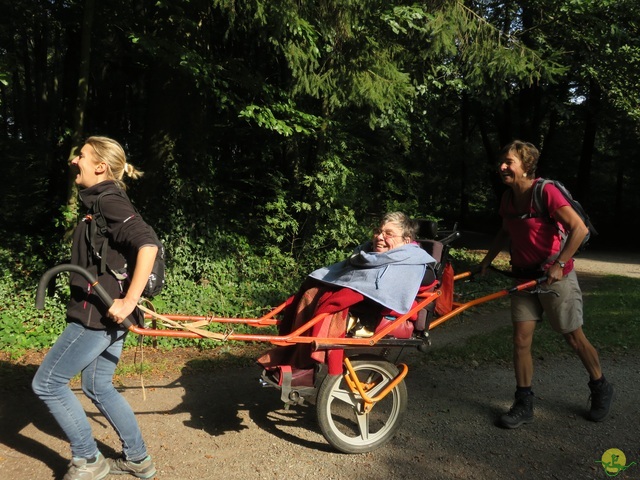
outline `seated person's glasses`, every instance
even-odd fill
[[[399,235],[394,232],[390,230],[381,230],[380,228],[376,228],[373,232],[374,237],[377,237],[382,234],[385,239],[387,239],[399,237],[403,237],[403,235]]]

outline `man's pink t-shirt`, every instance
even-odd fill
[[[564,230],[561,224],[549,221],[548,217],[542,216],[527,218],[520,218],[523,212],[516,212],[513,202],[513,193],[508,191],[503,195],[499,212],[505,221],[505,225],[511,239],[511,262],[514,267],[533,270],[543,270],[549,267],[549,259],[557,254],[561,247],[561,237],[560,230]],[[547,206],[549,215],[553,215],[556,210],[570,204],[560,191],[553,184],[547,184],[544,188],[542,197]],[[565,274],[572,270],[573,264],[573,258],[564,267]],[[536,213],[531,202],[528,213]]]

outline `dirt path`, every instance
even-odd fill
[[[575,356],[536,358],[536,393],[538,397],[535,423],[511,432],[494,426],[495,417],[509,407],[513,392],[513,377],[510,364],[441,365],[416,352],[408,357],[410,372],[406,380],[411,403],[399,434],[385,447],[368,454],[347,455],[334,452],[319,432],[313,405],[284,410],[276,390],[259,387],[257,367],[212,368],[204,373],[192,373],[203,359],[175,356],[181,366],[173,373],[145,377],[145,400],[138,379],[127,379],[121,388],[134,408],[159,471],[157,478],[177,480],[222,478],[229,479],[409,479],[609,479],[599,462],[606,451],[615,447],[625,453],[627,465],[640,460],[640,395],[638,391],[640,356],[636,351],[624,356],[605,356],[602,360],[608,376],[616,387],[616,404],[609,419],[597,425],[582,418],[587,408],[588,391],[584,371]],[[3,378],[0,400],[0,479],[22,480],[62,478],[68,462],[68,444],[42,404],[34,397],[24,379],[34,365],[15,365],[9,378]],[[504,313],[478,319],[470,316],[433,332],[433,348],[473,335],[479,324],[485,329],[508,321]],[[80,391],[102,450],[108,456],[119,450],[117,437]],[[609,261],[590,260],[586,255],[578,260],[578,270],[587,274],[602,273]],[[640,258],[615,265],[615,273],[640,274]],[[640,465],[633,465],[617,476],[623,479],[640,478]]]

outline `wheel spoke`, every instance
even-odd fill
[[[366,441],[369,439],[369,435],[370,431],[369,426],[370,413],[356,413],[356,417],[361,440]]]
[[[357,406],[359,402],[353,393],[349,391],[343,389],[339,389],[332,392],[331,397],[332,401],[337,400],[351,406]]]

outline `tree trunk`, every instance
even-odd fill
[[[598,124],[598,115],[600,110],[601,88],[593,78],[590,82],[590,89],[586,107],[585,127],[581,152],[578,169],[578,173],[576,189],[576,196],[587,209],[589,205],[590,183],[590,174]]]
[[[469,194],[467,182],[469,150],[468,146],[470,143],[470,109],[469,98],[465,94],[462,99],[461,112],[461,140],[460,177],[460,209],[459,216],[462,221],[466,221],[469,216]]]
[[[76,156],[84,135],[84,117],[88,95],[90,72],[91,44],[91,38],[92,28],[95,11],[95,0],[85,0],[85,5],[83,16],[81,38],[81,54],[77,87],[77,95],[72,128],[71,143],[71,150],[68,160],[70,161]],[[77,211],[77,191],[75,183],[75,176],[70,168],[68,171],[67,206],[69,211]],[[67,236],[71,234],[73,225],[67,225]]]

